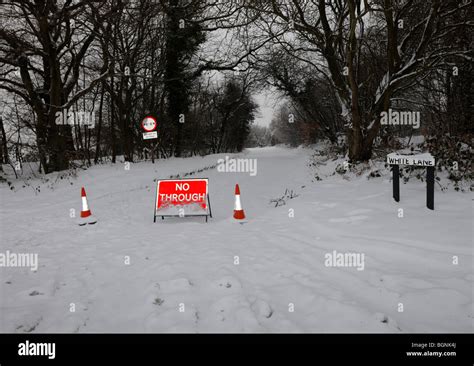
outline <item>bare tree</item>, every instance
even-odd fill
[[[314,71],[326,76],[335,90],[348,131],[349,158],[355,162],[371,158],[373,142],[380,128],[380,113],[388,110],[393,97],[410,87],[416,81],[454,56],[469,58],[469,51],[444,43],[443,39],[461,27],[472,27],[473,23],[467,15],[472,1],[456,2],[435,0],[430,2],[410,0],[404,1],[382,0],[332,0],[291,0],[249,1],[247,5],[262,17],[261,27],[289,54],[312,67]],[[275,37],[275,33],[283,29],[287,30],[283,36]]]
[[[70,126],[63,128],[56,123],[57,113],[72,106],[77,100],[87,93],[107,75],[105,73],[91,82],[86,88],[74,93],[80,74],[81,63],[96,35],[97,27],[79,30],[76,26],[79,22],[85,27],[90,24],[87,20],[90,10],[101,6],[102,2],[93,0],[76,2],[68,1],[61,2],[49,1],[16,1],[1,6],[3,16],[10,19],[0,30],[0,67],[9,69],[8,74],[0,79],[0,87],[23,98],[36,114],[36,126],[37,142],[41,163],[46,173],[68,168],[67,137],[70,133]]]

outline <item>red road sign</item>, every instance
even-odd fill
[[[154,131],[157,127],[157,122],[155,118],[151,116],[146,116],[142,121],[141,125],[142,129],[146,132],[150,132]]]
[[[178,216],[182,217],[187,216],[212,216],[210,212],[208,188],[208,178],[198,178],[194,179],[158,180],[157,187],[155,205],[155,216]]]
[[[171,206],[176,206],[195,205],[200,207],[204,210],[208,210],[207,209],[208,179],[191,179],[187,180],[164,180],[158,181],[157,196],[157,210]]]

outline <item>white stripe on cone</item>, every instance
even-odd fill
[[[86,196],[83,196],[82,199],[82,211],[89,211],[87,200]]]
[[[234,209],[237,210],[242,210],[241,202],[240,197],[240,195],[236,195],[235,198],[235,205]]]

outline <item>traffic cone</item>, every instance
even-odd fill
[[[82,207],[81,214],[80,213],[81,220],[79,224],[81,226],[85,225],[86,224],[94,224],[97,222],[93,217],[88,205],[86,193],[84,187],[81,188]]]
[[[239,186],[240,185],[236,184],[235,189],[235,198],[234,213],[233,217],[238,220],[242,220],[245,219],[245,214],[243,209],[242,208],[240,197],[240,191]]]

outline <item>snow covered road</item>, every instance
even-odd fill
[[[39,267],[36,272],[26,268],[0,267],[0,332],[472,332],[473,302],[472,202],[469,194],[435,191],[435,212],[424,208],[425,188],[423,183],[411,182],[401,187],[402,202],[392,202],[389,175],[369,180],[363,177],[346,181],[339,176],[312,182],[314,172],[307,165],[311,150],[271,147],[247,150],[237,156],[258,159],[258,174],[217,172],[215,165],[225,154],[133,164],[128,171],[123,164],[96,166],[55,184],[37,182],[40,194],[30,187],[10,189],[5,185],[0,187],[1,252],[38,253]],[[153,223],[154,179],[206,169],[189,177],[209,177],[213,217],[207,225],[202,218],[169,218]],[[71,208],[80,213],[80,186],[85,186],[92,212],[99,220],[97,224],[79,227],[70,215]],[[332,252],[365,254],[364,268],[326,266],[325,256]],[[242,202],[247,218],[245,225],[232,219],[235,183],[240,185]],[[298,195],[277,208],[271,200],[282,196],[288,188]],[[398,218],[398,208],[404,208],[404,218]],[[453,256],[458,257],[458,264],[453,264]]]

